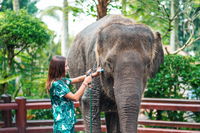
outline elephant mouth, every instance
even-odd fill
[[[114,88],[113,90],[114,82],[114,77],[113,79],[112,75],[104,73],[101,75],[102,86],[103,90],[107,96],[111,98],[113,101],[114,99]]]

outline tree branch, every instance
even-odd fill
[[[166,46],[165,48],[166,52],[169,56],[170,53],[167,48]]]
[[[193,29],[190,35],[190,36],[186,42],[182,47],[171,53],[170,53],[166,47],[165,48],[165,49],[168,55],[169,54],[177,54],[178,53],[187,47],[191,45],[195,42],[199,40],[200,40],[200,37],[198,37],[195,39],[193,39],[194,33],[194,29]]]
[[[28,45],[29,44],[26,45],[22,48],[20,48],[22,49],[15,54],[13,55],[16,56],[17,55],[25,49]]]
[[[178,53],[187,47],[191,45],[195,42],[199,40],[200,40],[200,37],[199,37],[195,39],[190,39],[190,41],[177,50],[170,54],[177,54]]]
[[[161,4],[159,0],[156,0],[159,5],[162,5],[164,11],[168,18],[170,19],[170,15],[168,14],[166,9],[165,9],[164,5]]]

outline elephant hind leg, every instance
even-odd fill
[[[120,127],[118,113],[116,112],[105,112],[106,121],[107,133],[122,133],[120,131]]]

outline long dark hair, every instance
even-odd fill
[[[48,78],[46,84],[46,88],[49,89],[50,89],[51,85],[51,83],[52,81],[62,79],[60,78],[65,77],[65,65],[66,59],[65,57],[56,55],[57,56],[53,56],[50,62],[48,73]]]

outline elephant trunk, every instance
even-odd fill
[[[140,107],[141,99],[143,91],[144,85],[144,67],[141,63],[133,61],[131,62],[124,62],[123,65],[123,69],[116,69],[116,71],[114,77],[114,93],[117,106],[118,113],[120,121],[120,129],[122,133],[137,133],[137,127],[138,115]]]
[[[116,100],[118,113],[120,121],[120,129],[122,133],[136,133],[137,131],[137,124],[138,116],[141,100],[142,91],[142,87],[140,83],[142,81],[138,79],[135,79],[135,80],[130,83],[131,82],[123,81],[118,81],[121,83],[116,83],[115,86],[116,86],[114,90],[115,92],[115,98]]]

